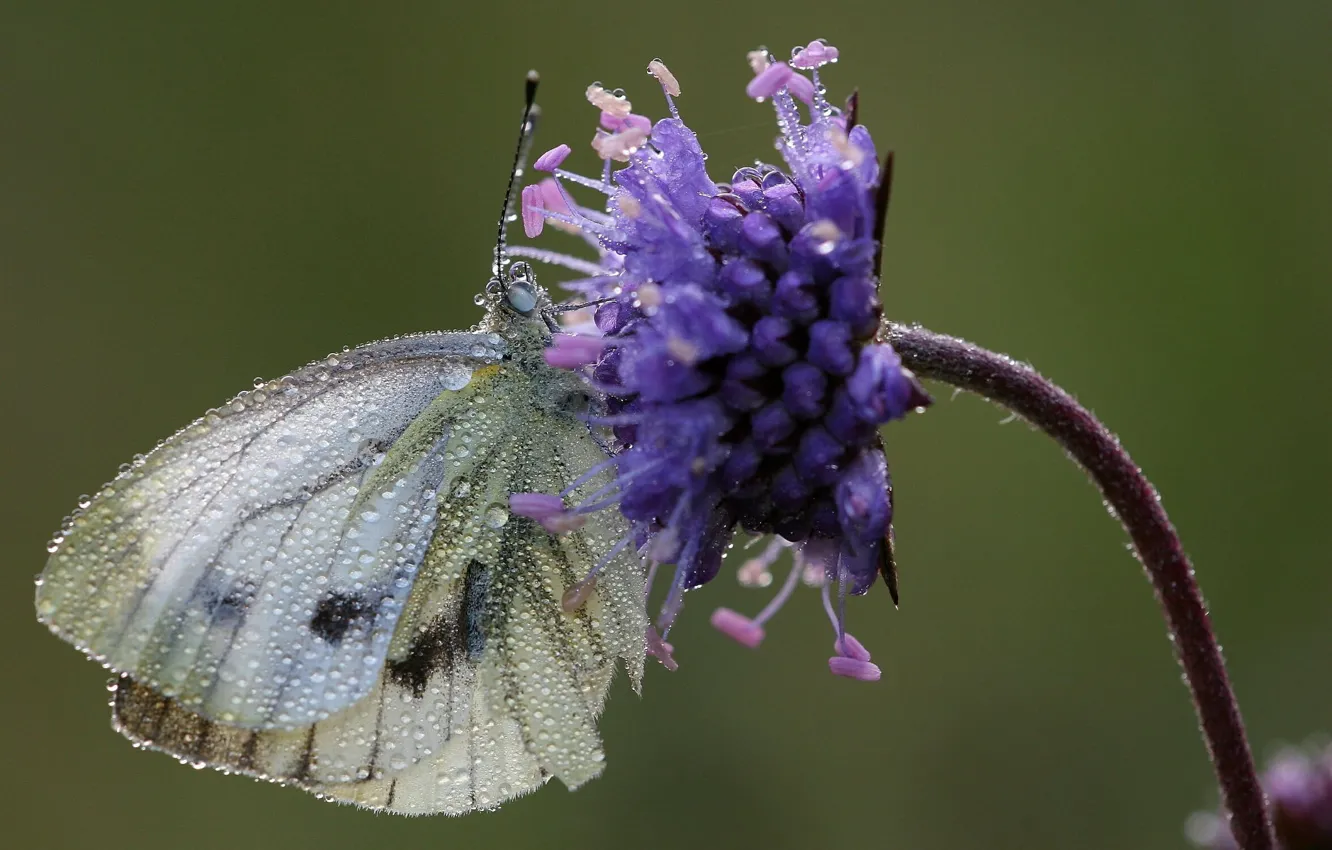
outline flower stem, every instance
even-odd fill
[[[1162,606],[1170,637],[1187,680],[1226,808],[1232,813],[1231,828],[1242,850],[1275,850],[1276,844],[1238,705],[1190,562],[1152,486],[1113,434],[1067,393],[1025,364],[962,340],[915,327],[886,322],[883,332],[906,366],[918,375],[965,389],[1007,407],[1050,435],[1085,469],[1127,531]]]

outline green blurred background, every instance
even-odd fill
[[[1105,417],[1154,478],[1198,566],[1259,753],[1332,727],[1329,442],[1328,320],[1332,318],[1332,7],[1323,0],[1267,3],[930,0],[601,3],[4,3],[0,12],[0,360],[4,364],[3,615],[4,844],[47,847],[608,847],[1181,848],[1185,815],[1214,801],[1206,758],[1148,586],[1093,489],[1051,443],[976,398],[957,398],[890,429],[904,600],[897,613],[881,591],[851,605],[851,625],[885,669],[877,686],[832,679],[825,670],[832,638],[811,592],[797,599],[756,654],[724,640],[706,625],[715,604],[756,612],[768,592],[742,590],[728,574],[692,598],[675,639],[681,671],[651,668],[641,702],[620,684],[602,724],[610,760],[605,776],[572,796],[559,786],[464,820],[380,817],[136,751],[108,729],[102,672],[33,622],[31,588],[58,520],[132,455],[236,391],[344,345],[406,331],[465,327],[474,321],[526,69],[541,69],[546,117],[538,146],[570,141],[586,170],[594,115],[581,94],[592,79],[627,87],[642,111],[660,109],[644,63],[660,55],[683,82],[682,109],[710,154],[715,178],[773,151],[770,109],[744,100],[745,50],[828,37],[844,58],[826,77],[835,94],[860,87],[863,120],[899,158],[883,289],[891,315],[977,340],[1036,363]]]

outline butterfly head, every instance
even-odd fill
[[[529,322],[548,328],[555,308],[547,290],[537,282],[531,266],[527,262],[513,261],[500,274],[488,281],[484,295],[477,299],[485,305],[492,321],[525,323]]]
[[[499,301],[501,308],[517,316],[525,318],[539,318],[552,307],[552,302],[546,290],[536,282],[535,276],[530,266],[524,262],[514,262],[508,268],[501,286],[502,294]]]

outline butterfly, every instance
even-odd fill
[[[511,493],[564,493],[582,500],[612,485],[612,473],[582,474],[606,466],[607,442],[586,422],[599,403],[582,379],[546,364],[542,354],[557,329],[550,297],[523,264],[504,260],[504,227],[535,118],[535,77],[529,76],[527,103],[496,249],[496,276],[478,299],[486,315],[472,331],[407,335],[352,348],[242,393],[136,459],[70,518],[55,539],[36,594],[37,617],[55,633],[113,671],[113,727],[136,743],[192,763],[299,787],[325,798],[389,812],[458,814],[494,806],[557,777],[572,789],[602,772],[604,757],[596,726],[615,668],[622,662],[637,689],[643,673],[645,625],[643,565],[624,541],[629,529],[612,510],[590,516],[583,528],[557,536],[508,509]],[[568,606],[566,593],[581,587],[578,606]]]

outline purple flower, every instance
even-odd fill
[[[750,53],[749,96],[774,106],[785,169],[770,165],[740,168],[726,182],[715,182],[705,170],[706,156],[674,103],[681,86],[658,59],[648,67],[664,90],[669,116],[654,122],[636,113],[626,95],[593,85],[587,93],[601,120],[591,145],[604,163],[599,180],[562,169],[570,148],[559,145],[537,161],[555,180],[524,190],[522,216],[528,235],[539,233],[543,221],[576,228],[600,253],[599,263],[528,247],[513,252],[582,271],[585,277],[566,285],[599,303],[593,328],[583,323],[577,336],[557,336],[547,359],[553,365],[580,370],[606,398],[606,416],[593,422],[613,429],[617,503],[654,575],[668,565],[671,585],[649,641],[650,651],[672,664],[666,638],[686,592],[714,578],[735,530],[776,537],[763,556],[741,570],[762,572],[788,547],[796,563],[773,602],[754,618],[719,608],[712,624],[746,646],[758,646],[767,623],[802,579],[819,587],[836,636],[831,671],[860,680],[878,679],[879,670],[844,626],[845,595],[865,593],[881,573],[896,595],[891,552],[892,501],[889,476],[878,427],[930,402],[889,345],[876,339],[882,308],[878,299],[876,195],[881,171],[869,131],[826,100],[818,69],[839,59],[837,49],[818,40],[793,51],[791,63],[774,62],[765,50]],[[555,529],[613,501],[604,494],[591,504],[575,506],[515,496],[514,508]],[[570,195],[573,187],[591,188],[608,196],[603,209],[581,206]]]
[[[1269,763],[1262,777],[1262,784],[1268,798],[1279,843],[1282,850],[1332,850],[1332,745],[1321,750],[1288,750],[1281,753]],[[1237,850],[1238,846],[1233,838],[1223,813],[1199,812],[1188,820],[1187,833],[1195,845],[1212,850]]]

